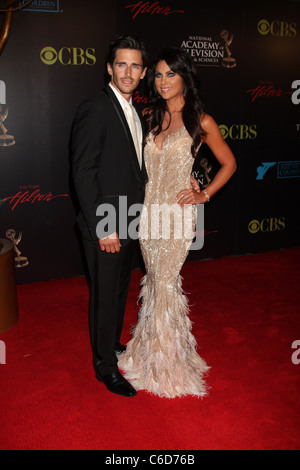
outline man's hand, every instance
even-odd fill
[[[116,253],[120,252],[120,248],[121,246],[118,235],[117,233],[114,233],[102,239],[99,239],[99,244],[101,251],[105,251],[108,253]]]

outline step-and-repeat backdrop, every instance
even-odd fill
[[[122,0],[109,2],[70,0],[34,0],[21,10],[14,12],[9,39],[0,57],[0,237],[14,240],[18,282],[22,283],[82,275],[85,269],[79,237],[75,226],[76,208],[70,176],[69,142],[72,119],[79,103],[102,88],[106,81],[105,60],[108,44],[117,33],[126,32],[140,36],[148,45],[151,57],[167,46],[178,46],[189,52],[195,63],[201,81],[206,110],[217,122],[224,138],[236,156],[239,169],[230,182],[205,207],[204,247],[190,252],[189,260],[212,258],[228,255],[239,255],[289,247],[299,244],[300,108],[300,5],[298,0],[224,1],[161,0],[157,1]],[[218,169],[218,164],[204,143],[195,162],[193,173],[203,188],[210,183]],[[147,91],[144,85],[133,96],[140,107],[147,106]],[[0,13],[0,29],[4,19],[4,13]],[[141,262],[137,255],[136,266]]]

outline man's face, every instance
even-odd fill
[[[111,77],[111,83],[122,95],[129,102],[133,92],[137,87],[140,80],[144,78],[146,72],[146,68],[143,68],[142,55],[140,51],[132,49],[117,49],[115,60],[112,65],[108,63],[107,68],[108,72]]]

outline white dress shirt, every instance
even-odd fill
[[[141,167],[142,163],[142,146],[143,136],[141,123],[137,113],[134,107],[135,106],[132,106],[135,125],[137,133],[138,142],[139,146],[139,155],[138,155],[140,167]],[[113,91],[119,102],[121,106],[123,111],[128,106],[128,102],[118,91],[110,82],[109,85]],[[132,105],[132,98],[131,96],[129,103]],[[127,120],[126,114],[125,111],[124,113]]]

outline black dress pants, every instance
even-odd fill
[[[84,238],[83,241],[91,281],[90,292],[89,320],[90,338],[93,355],[93,366],[103,375],[109,374],[117,370],[117,360],[115,352],[115,346],[120,341],[132,269],[134,251],[136,247],[136,241],[131,240],[122,246],[119,253],[109,253],[100,250],[99,242],[90,240]]]

